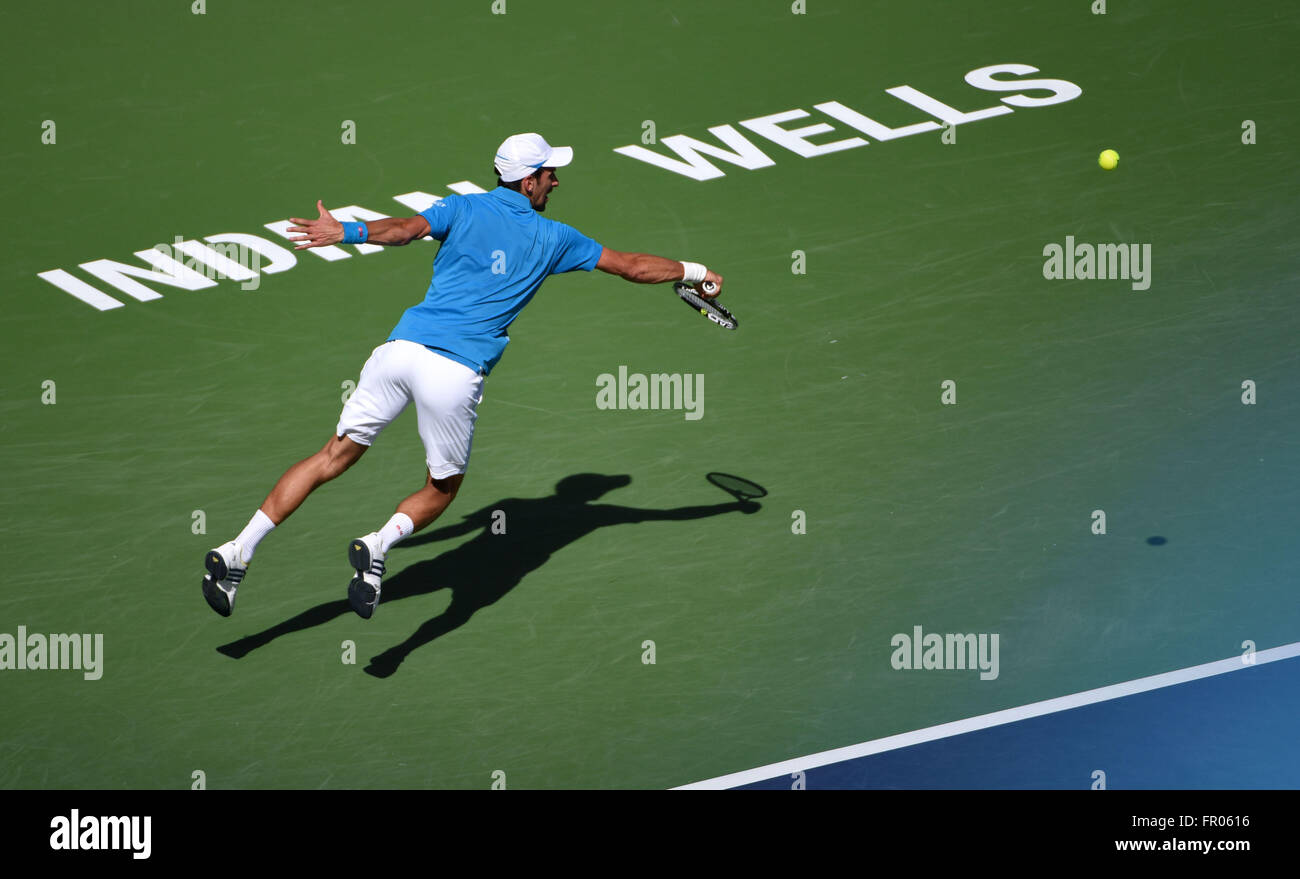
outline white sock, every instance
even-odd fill
[[[378,532],[381,544],[380,551],[386,555],[392,546],[412,533],[414,529],[412,520],[406,514],[398,512],[393,515],[385,526]]]
[[[242,547],[243,562],[246,563],[251,560],[257,545],[268,533],[276,527],[275,523],[259,508],[244,529],[234,541]]]

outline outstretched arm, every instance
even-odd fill
[[[421,215],[405,218],[388,218],[365,222],[368,232],[364,243],[397,246],[406,245],[411,241],[429,234],[430,228],[427,220]],[[319,217],[314,219],[290,218],[297,225],[290,227],[287,231],[305,233],[289,240],[305,243],[296,245],[296,250],[337,244],[343,242],[343,225],[323,207],[323,202],[318,200]]]
[[[661,283],[669,281],[683,280],[684,268],[681,262],[650,254],[621,252],[605,247],[595,268],[637,283]],[[710,294],[700,293],[707,298],[713,298],[721,292],[723,278],[712,271],[708,271],[703,280],[712,282],[717,285],[716,292]]]

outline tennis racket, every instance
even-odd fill
[[[690,285],[682,281],[674,282],[674,290],[681,299],[688,304],[691,308],[725,329],[733,330],[738,327],[738,321],[733,314],[714,299],[705,299]],[[711,293],[716,289],[716,285],[710,281],[705,281],[700,285],[705,292]]]

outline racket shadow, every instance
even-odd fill
[[[735,475],[717,472],[711,472],[705,476],[708,481],[735,497],[742,502],[767,496],[767,490],[760,485],[750,480]]]
[[[412,652],[467,623],[478,611],[499,601],[561,549],[604,527],[653,521],[684,521],[735,512],[755,513],[760,507],[752,500],[651,510],[596,502],[608,492],[631,484],[629,476],[582,473],[560,479],[552,495],[536,498],[505,498],[466,515],[460,522],[419,534],[394,547],[388,561],[416,547],[479,531],[475,537],[437,556],[409,566],[384,581],[379,613],[397,611],[388,604],[449,589],[453,600],[443,612],[422,624],[408,638],[371,659],[364,671],[376,677],[390,677]],[[265,630],[218,647],[219,653],[239,659],[283,636],[316,627],[353,612],[345,599],[320,604]]]

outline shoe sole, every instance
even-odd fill
[[[217,581],[226,579],[229,573],[228,567],[220,554],[214,550],[208,553],[205,558],[205,566],[212,578]]]
[[[372,559],[369,549],[362,540],[352,540],[349,545],[348,556],[349,562],[357,572],[358,576],[370,570]]]
[[[205,598],[212,609],[224,618],[232,615],[233,608],[229,596],[218,586],[219,582],[227,578],[230,573],[228,566],[220,554],[214,550],[210,550],[205,557],[205,566],[210,574],[203,579],[202,590]]]
[[[358,575],[353,578],[348,587],[349,604],[356,614],[364,619],[370,619],[378,602],[370,603],[374,596],[374,590]]]
[[[371,604],[370,600],[374,597],[372,588],[364,581],[362,574],[370,570],[373,560],[368,546],[362,540],[354,540],[349,543],[348,556],[349,562],[356,571],[356,575],[349,584],[348,590],[349,602],[354,612],[364,619],[370,619],[378,602]]]
[[[228,617],[232,615],[232,608],[228,597],[224,591],[219,588],[218,583],[212,576],[204,576],[202,584],[202,591],[205,598],[210,607],[221,616]]]

